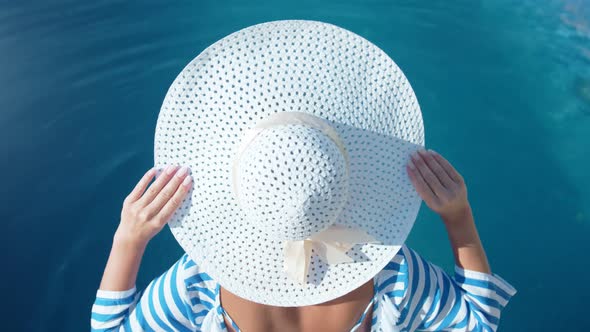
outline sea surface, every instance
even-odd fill
[[[90,311],[120,215],[122,201],[146,169],[153,165],[153,140],[157,116],[168,87],[181,69],[207,46],[230,33],[253,24],[280,19],[313,19],[336,24],[369,39],[391,56],[407,75],[422,107],[427,145],[448,158],[465,178],[473,210],[493,271],[512,283],[519,291],[503,313],[499,331],[587,331],[590,324],[590,275],[590,2],[579,0],[448,0],[410,1],[391,0],[203,1],[14,1],[0,0],[0,211],[2,225],[0,236],[2,302],[1,331],[88,331]],[[441,221],[423,204],[408,243],[423,255],[451,272],[453,267],[452,254]],[[166,228],[148,247],[137,282],[139,289],[171,265],[183,252]]]

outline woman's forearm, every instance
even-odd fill
[[[470,206],[453,215],[441,216],[444,222],[455,258],[456,265],[464,269],[487,273],[491,273],[491,271],[483,246],[479,237]]]
[[[100,290],[119,291],[129,290],[135,286],[135,285],[142,257],[145,250],[145,245],[138,244],[119,238],[115,235],[110,253],[100,286]]]
[[[456,264],[462,268],[490,274],[490,268],[475,225],[470,205],[467,196],[467,189],[464,179],[448,161],[435,151],[422,149],[412,155],[407,166],[408,174],[419,195],[431,209],[439,214],[444,221],[454,254]]]

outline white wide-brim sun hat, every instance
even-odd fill
[[[274,306],[306,306],[329,301],[351,292],[373,278],[397,253],[409,234],[417,215],[421,200],[409,180],[405,167],[412,153],[424,145],[424,131],[420,108],[410,84],[400,69],[381,49],[356,34],[333,25],[315,21],[287,20],[255,25],[236,32],[212,44],[185,67],[170,87],[160,111],[155,134],[155,166],[159,168],[172,164],[190,166],[194,187],[169,222],[172,233],[191,259],[228,291],[247,300]]]

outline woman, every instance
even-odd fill
[[[439,214],[446,228],[457,266],[457,276],[452,278],[405,247],[393,261],[402,263],[397,269],[407,269],[407,255],[413,255],[420,268],[414,267],[418,273],[428,266],[437,278],[427,278],[424,273],[417,275],[417,280],[395,281],[402,286],[396,291],[403,295],[395,301],[401,303],[428,290],[436,296],[409,310],[406,317],[414,316],[414,322],[421,330],[436,331],[446,329],[475,331],[496,330],[500,311],[516,291],[497,276],[493,276],[478,234],[467,197],[467,190],[462,177],[447,160],[435,152],[423,150],[413,156],[406,168],[412,183],[428,207]],[[140,326],[147,330],[165,330],[158,324],[149,323],[140,311],[142,305],[135,304],[139,297],[134,287],[141,259],[148,241],[161,230],[190,189],[192,180],[185,168],[171,167],[146,190],[155,173],[153,169],[148,171],[125,200],[119,227],[114,235],[113,245],[93,310],[93,330],[118,330],[122,327]],[[360,288],[332,301],[314,306],[285,308],[265,306],[239,298],[221,288],[223,307],[243,331],[349,331],[365,313],[361,327],[356,331],[370,331],[372,314],[363,312],[373,294],[372,282],[368,282]],[[190,274],[192,264],[184,255],[174,267],[148,286],[140,301],[149,303],[148,307],[158,306],[152,320],[162,322],[171,329],[194,330],[199,328],[191,324],[183,325],[184,312],[188,310],[188,298],[175,299],[184,292],[176,287],[183,282],[198,275],[184,275],[172,280],[171,275],[179,269]],[[228,331],[235,331],[231,323],[226,321]],[[494,291],[501,295],[489,295]]]
[[[157,171],[149,170],[125,200],[118,229],[93,309],[91,324],[93,331],[404,331],[425,330],[488,331],[497,329],[500,313],[516,290],[491,271],[476,229],[463,178],[447,160],[434,151],[421,149],[423,142],[422,121],[415,97],[401,71],[375,46],[345,30],[324,23],[304,21],[279,21],[249,28],[222,39],[187,66],[169,90],[160,114],[156,136],[156,166],[183,164],[190,167],[165,167],[150,186]],[[420,198],[443,219],[457,264],[453,278],[403,244],[418,212]],[[167,223],[187,254],[139,294],[134,283],[147,244]],[[336,76],[316,80],[317,73],[303,68],[316,66],[316,60],[304,56],[308,50],[323,56],[330,52],[334,58],[317,72]],[[274,54],[296,54],[280,60],[294,72],[272,68]],[[331,91],[358,91],[355,98],[342,98]],[[341,79],[342,72],[360,77]],[[240,104],[251,104],[254,114]],[[253,67],[259,72],[244,75]],[[270,101],[269,108],[259,100]]]

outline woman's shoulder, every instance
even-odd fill
[[[215,288],[217,284],[202,268],[198,263],[191,259],[189,255],[185,253],[180,259],[179,262],[181,266],[184,279],[186,285],[189,286],[212,287]]]
[[[178,262],[182,271],[183,286],[190,301],[194,313],[203,310],[210,310],[215,307],[215,305],[219,291],[219,285],[210,275],[205,272],[199,264],[192,259],[188,254],[184,254],[179,260]]]
[[[408,258],[415,254],[415,252],[404,244],[396,254],[378,274],[374,277],[375,285],[379,292],[390,291],[394,288],[398,290],[404,289],[407,284],[409,271],[408,270]]]
[[[411,255],[412,250],[404,244],[401,247],[393,258],[391,259],[380,273],[381,274],[385,274],[398,273],[403,270],[403,266],[407,264],[407,257]]]
[[[380,273],[375,277],[379,280],[383,280],[390,279],[393,275],[406,276],[413,273],[415,270],[424,271],[428,268],[439,268],[434,266],[417,252],[409,247],[405,244],[403,244],[395,256],[391,259]],[[398,278],[398,279],[407,281],[407,278]]]

